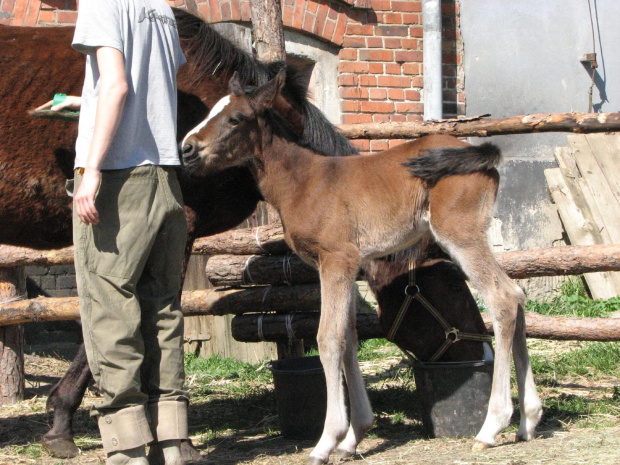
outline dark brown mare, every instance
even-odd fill
[[[0,243],[38,248],[56,248],[71,245],[71,219],[70,200],[63,189],[66,179],[72,177],[76,125],[70,122],[33,119],[27,112],[49,99],[56,91],[79,95],[82,86],[84,58],[70,47],[74,28],[28,28],[0,26],[0,199]],[[210,108],[228,92],[227,83],[233,71],[237,71],[247,85],[265,83],[282,65],[266,66],[236,48],[201,20],[181,10],[176,10],[175,14],[188,64],[181,68],[179,76],[179,105],[178,134],[182,135],[205,118]],[[190,228],[186,250],[188,258],[194,238],[225,231],[238,224],[252,213],[261,195],[249,170],[243,167],[236,167],[201,178],[182,174],[181,181]],[[43,437],[43,442],[54,456],[73,457],[78,451],[73,442],[72,419],[91,378],[84,353],[81,349],[76,359],[63,379],[49,392],[48,409],[54,413],[52,429]],[[293,77],[287,80],[284,91],[295,110],[299,143],[323,154],[348,155],[356,152],[306,99],[302,88]],[[477,323],[467,331],[483,333],[484,327],[478,311],[457,304],[446,306],[445,316],[453,325]],[[482,358],[482,344],[464,344],[461,350],[447,351],[444,360],[471,360]],[[404,326],[398,337],[429,341],[427,347],[438,347],[445,338],[439,329],[437,341]],[[382,270],[383,264],[378,262],[376,274],[383,279],[377,283],[377,290],[390,285],[391,279]],[[410,348],[424,361],[426,354],[415,346]],[[420,321],[432,318],[421,314]]]
[[[244,166],[250,169],[264,198],[276,208],[282,220],[285,240],[294,251],[319,271],[321,283],[321,314],[317,339],[327,384],[327,413],[322,436],[310,455],[309,464],[324,464],[335,449],[343,456],[352,455],[373,421],[372,410],[365,390],[357,357],[354,281],[361,266],[371,260],[411,246],[430,237],[450,255],[480,292],[492,316],[496,342],[493,384],[487,416],[473,446],[478,449],[493,445],[497,434],[509,424],[513,409],[510,392],[510,363],[513,350],[518,384],[521,419],[517,438],[531,440],[542,413],[541,403],[536,391],[526,345],[523,306],[525,297],[522,291],[499,267],[488,244],[486,233],[496,196],[499,178],[496,166],[500,160],[499,150],[488,143],[477,148],[450,136],[428,136],[372,156],[321,157],[314,151],[296,144],[293,130],[279,113],[281,107],[286,109],[286,97],[281,94],[285,79],[283,70],[267,84],[248,92],[234,74],[230,82],[230,93],[218,103],[207,119],[185,137],[182,144],[183,159],[188,169],[205,174],[236,166]],[[344,373],[350,406],[350,421],[347,416],[343,383]]]

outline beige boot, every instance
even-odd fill
[[[185,465],[186,463],[182,456],[180,446],[181,440],[168,440],[166,441],[156,442],[151,445],[148,456],[148,463],[151,465]]]
[[[183,401],[162,401],[160,402],[147,404],[148,411],[150,418],[151,430],[156,442],[151,445],[148,457],[150,465],[185,465],[180,446],[181,439],[187,439],[188,435],[187,420],[187,403]]]
[[[145,449],[145,445],[153,440],[149,425],[147,420],[144,405],[126,408],[110,413],[103,414],[98,417],[98,423],[104,450],[108,456],[106,465],[148,465]]]
[[[126,450],[120,451],[109,453],[106,461],[106,465],[149,465],[146,455],[145,447],[144,445],[137,448]]]

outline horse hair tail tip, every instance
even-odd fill
[[[411,158],[402,165],[407,167],[413,176],[421,178],[431,185],[435,184],[440,180],[449,176],[470,174],[494,169],[501,163],[502,157],[500,149],[496,145],[489,143],[485,143],[478,146],[470,145],[459,147],[440,147],[423,150],[420,156]]]
[[[496,145],[489,142],[486,142],[478,146],[471,146],[478,149],[484,157],[488,158],[493,167],[497,167],[502,161],[502,154],[500,148]]]

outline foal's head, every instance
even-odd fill
[[[246,165],[257,156],[264,143],[265,134],[263,130],[268,118],[270,129],[275,127],[282,133],[293,138],[301,136],[303,122],[301,113],[280,94],[285,82],[285,74],[282,70],[269,82],[259,88],[244,88],[235,72],[229,82],[230,94],[220,100],[212,109],[205,120],[186,135],[181,145],[183,163],[189,171],[199,174],[205,174],[222,170],[230,167]]]

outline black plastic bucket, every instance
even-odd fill
[[[318,439],[322,433],[326,414],[327,395],[324,371],[318,356],[271,361],[269,369],[273,372],[277,408],[282,435],[287,438],[294,439]]]
[[[462,437],[475,435],[483,425],[486,415],[491,390],[493,371],[493,361],[469,361],[461,362],[414,363],[413,369],[425,433],[430,437]]]

